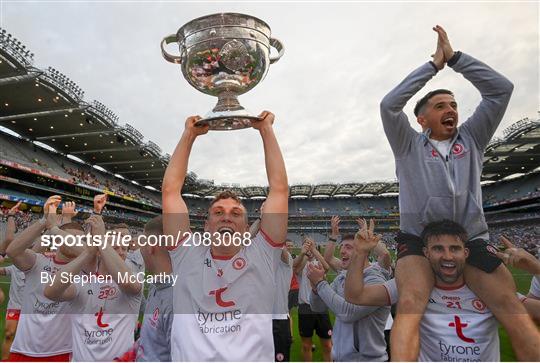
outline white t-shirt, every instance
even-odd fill
[[[299,284],[299,295],[298,299],[300,304],[310,304],[310,296],[312,289],[310,281],[307,276],[308,264],[313,264],[320,265],[318,260],[314,259],[310,261],[307,261],[300,275],[297,275],[297,279]]]
[[[529,293],[539,299],[540,299],[540,275],[537,275],[533,277],[530,288]]]
[[[465,285],[455,289],[433,288],[427,308],[421,323],[420,332],[420,350],[419,361],[500,361],[500,355],[498,329],[498,322],[494,316],[487,307],[467,286]],[[396,303],[398,296],[396,282],[393,278],[385,284],[391,303]]]
[[[226,265],[218,268],[215,262],[220,257],[212,257],[210,247],[181,245],[170,253],[174,273],[180,276],[173,290],[174,317],[171,338],[171,357],[173,361],[274,361],[274,350],[272,330],[272,313],[275,291],[275,273],[280,256],[282,244],[275,244],[261,230],[252,240],[250,246],[242,248],[236,255],[227,260]]]
[[[449,155],[451,138],[450,139],[439,141],[433,139],[429,139],[433,145],[437,150],[441,156],[445,157]]]
[[[22,305],[22,296],[25,284],[25,274],[14,265],[10,265],[5,267],[6,275],[9,275],[11,280],[10,284],[9,295],[9,300],[7,305],[7,309],[16,309],[20,310]]]
[[[116,357],[120,356],[131,348],[134,342],[134,331],[138,316],[139,308],[142,297],[142,291],[136,295],[129,295],[124,293],[115,282],[107,283],[93,282],[84,286],[73,284],[77,289],[77,296],[72,302],[72,309],[73,313],[71,321],[72,341],[73,350],[72,361],[111,361]]]
[[[276,270],[276,286],[274,303],[273,314],[272,319],[279,320],[286,320],[288,317],[288,294],[291,280],[293,272],[292,267],[293,260],[290,254],[288,254],[288,261],[289,262],[285,263],[280,259],[278,263],[278,267]]]
[[[59,262],[51,255],[36,254],[36,260],[31,269],[25,272],[25,286],[23,293],[21,313],[14,341],[10,351],[36,357],[42,357],[62,354],[71,352],[70,302],[56,302],[48,299],[42,294],[47,284],[41,283],[41,274],[46,273],[53,276],[65,263]]]

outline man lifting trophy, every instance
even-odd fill
[[[181,65],[183,75],[192,86],[203,93],[218,97],[217,106],[196,123],[200,125],[208,125],[211,130],[227,130],[251,127],[251,122],[259,119],[240,105],[237,96],[251,90],[265,77],[270,64],[277,62],[285,52],[281,41],[271,37],[270,27],[263,21],[253,16],[235,13],[222,13],[200,17],[189,22],[180,28],[177,33],[165,37],[161,43],[162,55],[167,61]],[[165,49],[165,45],[178,42],[180,56],[171,55]],[[277,56],[270,58],[270,47],[274,47],[278,52]]]

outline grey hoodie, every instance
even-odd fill
[[[386,343],[384,337],[384,328],[390,312],[390,307],[362,306],[349,303],[344,298],[344,285],[347,271],[341,271],[331,284],[325,281],[318,284],[317,289],[317,294],[311,292],[310,301],[311,309],[315,312],[324,312],[327,308],[334,312],[336,318],[333,329],[332,339],[333,343],[332,352],[333,361],[386,361],[388,358],[386,350]],[[377,284],[384,284],[389,278],[390,273],[377,265],[373,265],[364,270],[364,281],[366,285]]]
[[[429,139],[430,129],[421,134],[412,128],[403,109],[408,100],[420,90],[437,72],[432,63],[427,63],[417,69],[410,74],[382,100],[380,107],[384,130],[391,146],[396,161],[396,172],[399,182],[400,230],[419,236],[426,225],[430,222],[442,219],[450,219],[463,225],[471,238],[489,238],[487,225],[483,213],[480,181],[482,170],[484,150],[502,119],[513,89],[513,83],[483,63],[464,53],[458,52],[448,64],[455,71],[460,73],[480,91],[482,100],[472,115],[460,127],[452,140],[449,155],[440,155]]]

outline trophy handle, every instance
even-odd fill
[[[181,57],[179,56],[175,56],[168,53],[165,49],[165,45],[170,43],[177,42],[177,38],[176,34],[172,34],[162,39],[164,40],[161,41],[160,47],[161,45],[162,56],[169,62],[177,64],[181,64]]]
[[[270,57],[270,64],[276,63],[283,55],[285,50],[282,42],[279,40],[275,38],[270,38],[270,45],[275,48],[278,52],[278,55],[274,57]]]

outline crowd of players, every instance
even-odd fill
[[[266,110],[252,126],[261,134],[269,190],[258,220],[249,227],[246,208],[235,194],[226,190],[210,201],[203,238],[191,229],[190,213],[181,193],[186,177],[189,158],[195,140],[208,132],[208,126],[196,126],[199,116],[189,117],[162,181],[162,215],[145,224],[144,236],[173,236],[168,244],[135,246],[133,251],[121,244],[83,245],[63,244],[55,251],[46,251],[42,242],[44,237],[102,236],[130,236],[126,225],[107,226],[102,215],[107,201],[106,194],[95,195],[92,215],[84,221],[76,220],[75,204],[52,195],[44,205],[42,218],[16,233],[17,204],[8,211],[7,228],[2,247],[14,266],[1,269],[11,277],[4,352],[11,361],[289,361],[292,330],[290,310],[298,296],[298,321],[304,361],[311,360],[313,331],[320,337],[324,360],[351,361],[421,360],[426,361],[496,361],[500,359],[497,321],[504,325],[518,360],[540,361],[540,335],[534,321],[540,321],[540,261],[502,236],[503,250],[490,245],[487,225],[481,207],[480,178],[483,152],[504,114],[513,86],[506,78],[467,54],[453,51],[445,31],[436,25],[438,40],[433,59],[413,72],[381,101],[381,118],[396,161],[400,190],[400,231],[397,236],[397,261],[393,261],[372,221],[358,220],[358,232],[341,236],[338,217],[332,217],[327,246],[321,254],[313,240],[303,237],[300,253],[293,257],[287,247],[288,203],[288,183],[284,161],[273,129],[274,115]],[[457,103],[449,90],[434,90],[418,101],[414,113],[424,132],[414,131],[403,111],[406,102],[446,65],[465,76],[481,93],[482,101],[474,113],[458,130]],[[535,274],[528,297],[517,294],[512,277],[505,264]],[[149,285],[139,337],[135,340],[134,332],[144,296],[144,284]],[[390,330],[390,305],[396,305],[396,315]],[[338,274],[331,282],[326,276],[331,269]],[[334,327],[330,323],[328,310],[335,314]],[[242,244],[234,243],[239,234]]]
[[[114,282],[94,283],[85,286],[58,283],[48,286],[40,279],[43,272],[53,275],[61,273],[111,275],[121,271],[134,274],[146,270],[147,274],[174,273],[168,252],[156,248],[138,247],[135,242],[129,248],[114,246],[100,250],[63,246],[55,252],[43,248],[38,240],[43,232],[53,234],[105,234],[105,225],[100,215],[106,202],[106,195],[97,195],[94,204],[94,215],[85,221],[77,220],[74,202],[61,203],[59,196],[51,196],[45,205],[43,218],[30,226],[23,226],[18,203],[7,211],[7,226],[0,251],[7,254],[13,264],[0,268],[0,275],[10,275],[11,282],[6,315],[5,337],[2,347],[3,359],[15,360],[140,361],[171,361],[171,332],[175,309],[173,305],[173,286],[169,283],[150,283],[145,302],[142,284]],[[300,252],[294,255],[294,241],[286,240],[284,246],[276,248],[279,253],[275,275],[274,302],[272,308],[272,334],[267,337],[274,345],[274,360],[289,361],[293,329],[299,329],[303,361],[312,361],[313,334],[318,335],[324,361],[386,361],[390,358],[389,333],[393,322],[389,307],[398,300],[397,288],[393,275],[395,264],[380,235],[374,234],[374,224],[358,219],[359,230],[357,234],[340,234],[338,216],[331,218],[331,229],[323,252],[310,237],[304,237]],[[465,356],[492,361],[499,361],[498,325],[494,316],[463,282],[466,232],[459,224],[447,220],[427,225],[422,237],[430,251],[427,255],[437,279],[420,331],[422,341],[421,360],[449,360]],[[516,249],[508,240],[502,239],[508,248],[517,250],[512,260],[507,262],[530,273],[540,275],[540,261],[523,249]],[[535,276],[528,298],[518,295],[529,313],[540,321],[540,279]],[[163,218],[157,217],[145,225],[144,234],[163,234]],[[231,199],[241,205],[232,193],[227,192],[218,196],[212,206]],[[122,236],[131,234],[126,225],[112,225],[107,227]],[[141,331],[136,334],[139,309],[145,312]],[[258,235],[261,221],[257,220],[250,228],[250,233]],[[298,321],[291,321],[290,310],[298,306]],[[445,274],[445,263],[454,263],[458,267]],[[455,319],[451,330],[446,327],[448,315]],[[325,277],[333,272],[337,274],[331,282]],[[336,316],[332,327],[329,310]],[[55,212],[60,204],[62,208],[60,215]],[[51,331],[59,332],[46,340]],[[453,310],[460,309],[459,316]]]

